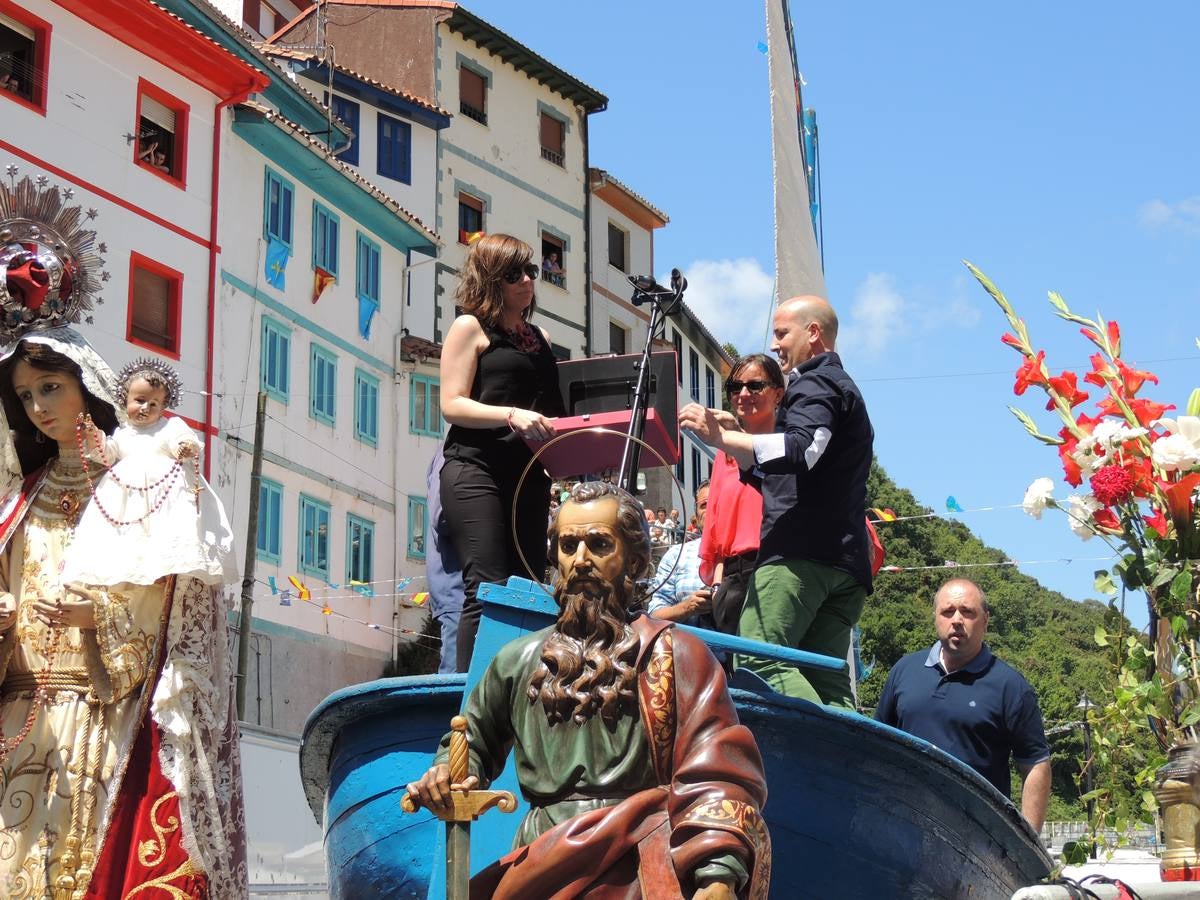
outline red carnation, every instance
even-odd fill
[[[1131,497],[1135,484],[1134,478],[1123,467],[1116,465],[1109,465],[1101,468],[1092,476],[1089,482],[1093,493],[1097,500],[1105,506],[1112,506],[1125,502]]]

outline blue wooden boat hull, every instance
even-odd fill
[[[738,676],[730,688],[743,721],[753,730],[764,757],[770,794],[765,811],[773,842],[772,898],[1008,898],[1018,887],[1039,881],[1050,871],[1051,861],[1012,803],[972,770],[926,742],[857,714],[830,709],[777,694],[752,677]],[[327,698],[308,719],[301,751],[301,778],[315,817],[323,823],[330,894],[334,899],[444,897],[444,827],[425,811],[406,816],[399,808],[406,784],[423,774],[474,676],[437,675],[379,680],[343,689]],[[491,811],[472,828],[472,866],[476,872],[508,850],[526,805],[510,816]],[[484,611],[522,630],[543,624],[545,617],[512,609]],[[511,763],[496,785],[517,790]]]

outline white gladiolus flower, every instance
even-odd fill
[[[1068,521],[1072,531],[1085,542],[1098,533],[1092,523],[1092,514],[1103,506],[1093,495],[1072,495],[1067,498],[1067,507]]]
[[[1040,477],[1031,484],[1025,493],[1022,505],[1025,512],[1034,518],[1040,520],[1043,512],[1052,500],[1054,485],[1053,479],[1046,477]]]
[[[1186,471],[1200,466],[1200,417],[1181,416],[1176,419],[1165,419],[1158,421],[1169,433],[1154,443],[1152,449],[1152,461],[1166,472]]]

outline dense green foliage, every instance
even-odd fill
[[[975,566],[957,571],[949,569],[893,573],[881,572],[861,619],[863,659],[875,667],[859,688],[859,704],[873,709],[891,666],[906,653],[928,648],[935,638],[931,603],[939,586],[954,576],[970,578],[984,589],[992,610],[987,641],[997,656],[1024,674],[1038,694],[1051,745],[1054,782],[1048,820],[1084,818],[1077,780],[1084,742],[1080,712],[1076,707],[1084,690],[1094,701],[1102,697],[1109,663],[1094,639],[1097,626],[1108,625],[1109,607],[1092,599],[1078,602],[1047,589],[1012,566]],[[942,566],[951,561],[963,565],[1004,562],[1005,554],[980,542],[960,521],[934,516],[876,525],[886,552],[885,566]],[[897,486],[876,463],[868,483],[868,505],[893,510],[898,517],[928,514],[933,511],[919,505],[909,492]],[[1019,793],[1019,777],[1013,787]]]

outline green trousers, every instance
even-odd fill
[[[807,560],[789,560],[760,566],[755,570],[739,623],[739,636],[845,659],[850,646],[852,629],[861,616],[867,592],[850,574],[827,565]],[[854,710],[854,700],[849,673],[807,668],[803,670],[782,662],[739,656],[736,663],[755,672],[777,691],[785,695]]]

